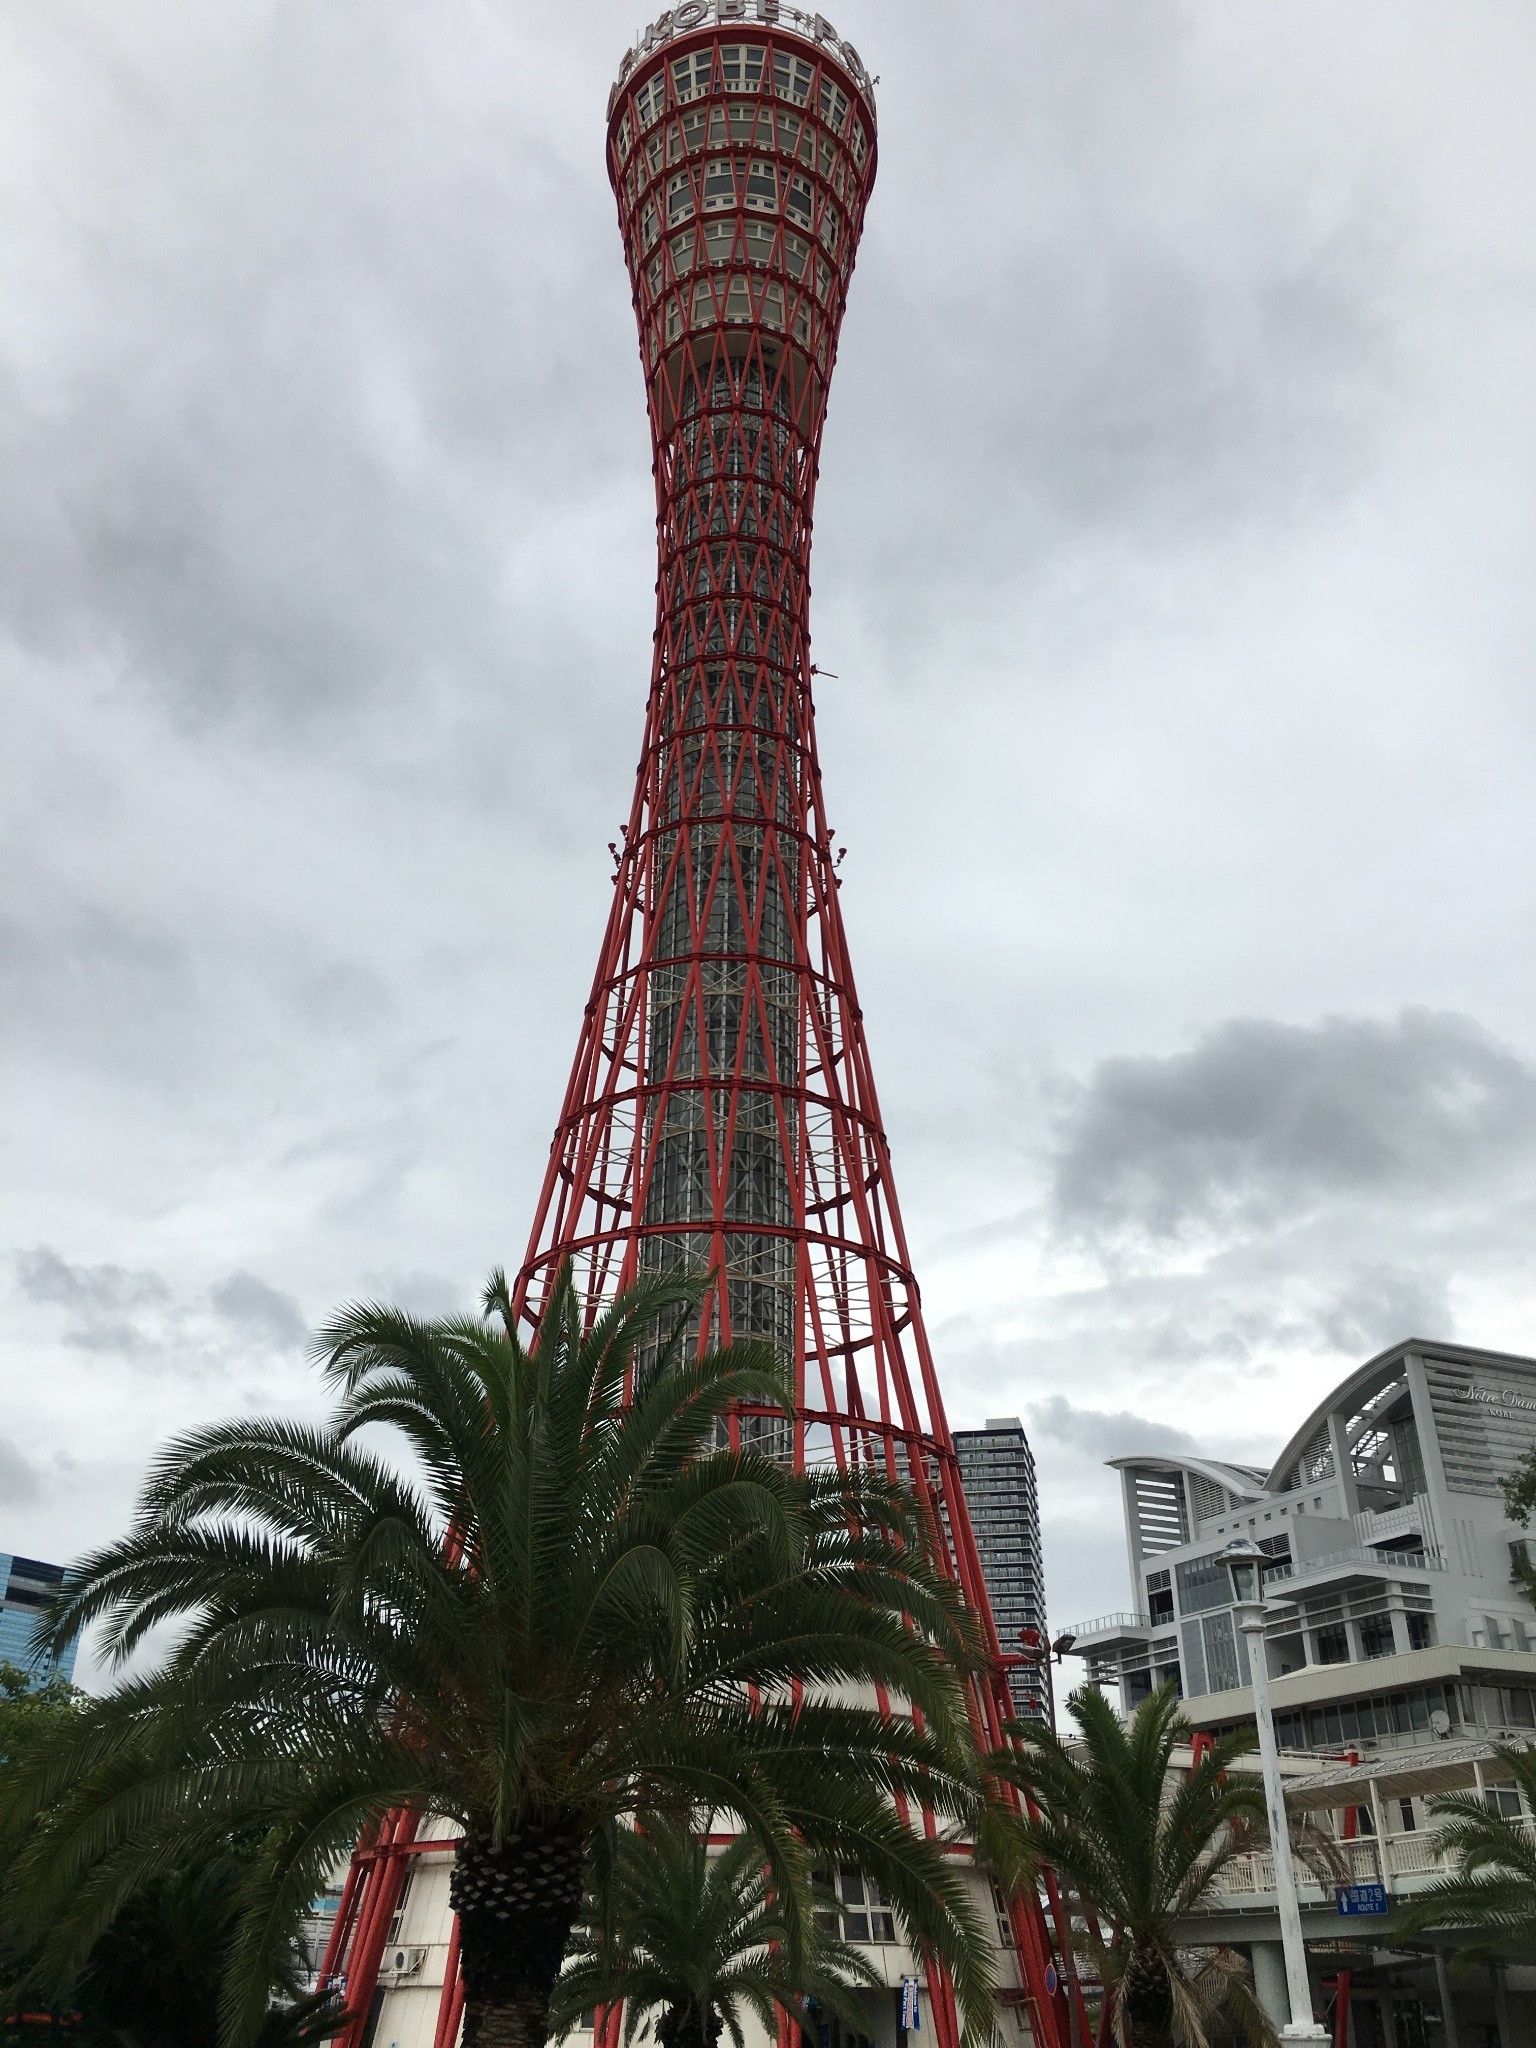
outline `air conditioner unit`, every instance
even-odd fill
[[[386,1967],[390,1975],[398,1978],[418,1974],[424,1966],[427,1953],[426,1946],[400,1946],[386,1952]]]

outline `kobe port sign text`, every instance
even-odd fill
[[[639,62],[675,37],[708,26],[750,25],[785,30],[823,47],[847,70],[860,90],[869,95],[873,86],[871,79],[854,46],[840,38],[825,17],[776,0],[683,0],[652,22],[625,55],[620,66],[617,84],[621,86]]]

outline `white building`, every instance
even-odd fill
[[[1507,1515],[1498,1484],[1536,1444],[1536,1359],[1411,1339],[1367,1362],[1306,1417],[1268,1472],[1211,1458],[1126,1454],[1109,1461],[1122,1473],[1132,1609],[1078,1625],[1076,1647],[1097,1680],[1117,1686],[1128,1708],[1167,1679],[1177,1682],[1195,1726],[1215,1729],[1250,1717],[1221,1548],[1237,1534],[1252,1536],[1276,1558],[1267,1579],[1269,1668],[1280,1744],[1297,1749],[1358,1749],[1435,1741],[1451,1735],[1530,1738],[1536,1729],[1536,1614],[1512,1575],[1512,1555],[1529,1540]]]
[[[1117,1686],[1127,1709],[1171,1679],[1195,1728],[1217,1732],[1252,1719],[1221,1548],[1238,1534],[1254,1538],[1275,1558],[1265,1582],[1267,1665],[1290,1802],[1330,1824],[1356,1884],[1381,1888],[1380,1918],[1346,1920],[1327,1889],[1302,1876],[1302,1919],[1319,2011],[1343,1980],[1352,1982],[1352,2039],[1362,2048],[1426,2041],[1438,2048],[1509,2048],[1536,2039],[1536,1970],[1495,1966],[1459,1973],[1449,1966],[1458,1942],[1450,1932],[1395,1946],[1392,1927],[1400,1905],[1448,1871],[1429,1801],[1440,1791],[1475,1790],[1500,1812],[1536,1828],[1490,1745],[1536,1741],[1536,1614],[1511,1570],[1531,1539],[1508,1518],[1499,1484],[1536,1445],[1536,1359],[1410,1339],[1364,1364],[1303,1420],[1268,1472],[1210,1457],[1125,1454],[1111,1460],[1122,1481],[1133,1606],[1073,1630],[1093,1679]],[[1273,1874],[1266,1851],[1230,1865],[1212,1909],[1190,1927],[1191,1940],[1247,1947],[1261,1997],[1278,2021],[1286,2011]]]

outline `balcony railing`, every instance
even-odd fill
[[[1397,1880],[1449,1876],[1456,1868],[1455,1858],[1442,1848],[1443,1836],[1435,1829],[1386,1836],[1384,1842],[1368,1836],[1334,1844],[1344,1861],[1344,1882],[1355,1884],[1384,1884],[1390,1893],[1399,1890]],[[1274,1862],[1269,1850],[1256,1850],[1232,1860],[1218,1875],[1214,1896],[1221,1903],[1241,1905],[1245,1900],[1273,1896],[1275,1888]],[[1299,1863],[1296,1872],[1299,1895],[1305,1903],[1325,1903],[1333,1891]],[[1527,1820],[1517,1824],[1529,1841],[1536,1823]],[[1410,1894],[1420,1889],[1413,1884],[1407,1888]]]
[[[1444,1572],[1447,1568],[1439,1552],[1431,1549],[1400,1555],[1385,1554],[1380,1551],[1361,1547],[1354,1547],[1314,1557],[1280,1564],[1265,1569],[1264,1580],[1266,1588],[1278,1582],[1288,1582],[1317,1575],[1341,1567],[1365,1565],[1397,1573]]]
[[[1104,1634],[1134,1629],[1138,1630],[1149,1629],[1153,1624],[1146,1614],[1134,1611],[1121,1611],[1099,1617],[1089,1621],[1072,1624],[1066,1632],[1072,1634],[1077,1645],[1081,1645],[1085,1638],[1098,1634]]]

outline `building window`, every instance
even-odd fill
[[[1233,1690],[1243,1681],[1240,1677],[1231,1615],[1229,1611],[1205,1615],[1202,1625],[1206,1667],[1209,1691]]]
[[[845,1866],[839,1870],[835,1886],[830,1871],[813,1872],[813,1884],[819,1892],[835,1900],[841,1908],[840,1914],[826,1908],[816,1913],[816,1920],[826,1933],[837,1933],[840,1918],[842,1939],[849,1942],[870,1943],[893,1943],[897,1939],[893,1915],[875,1883],[853,1867]]]
[[[1432,1643],[1432,1618],[1429,1614],[1411,1612],[1405,1616],[1410,1649],[1417,1650],[1429,1648]]]
[[[1186,1615],[1229,1604],[1232,1598],[1231,1581],[1219,1552],[1212,1553],[1179,1563],[1175,1567],[1179,1612]]]
[[[1395,1643],[1390,1615],[1374,1615],[1363,1619],[1359,1624],[1362,1658],[1371,1659],[1395,1654]]]
[[[1349,1645],[1347,1631],[1342,1623],[1317,1629],[1315,1637],[1318,1663],[1326,1665],[1346,1663],[1350,1661]]]
[[[1014,1948],[1013,1932],[1005,1894],[996,1879],[991,1879],[990,1886],[1000,1947],[1005,1950]]]

